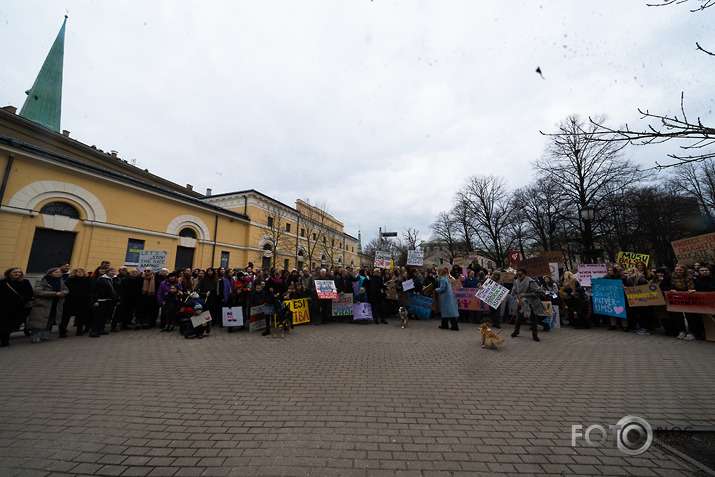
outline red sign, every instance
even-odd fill
[[[520,252],[516,251],[514,252],[510,252],[509,255],[510,260],[510,264],[515,264],[519,262],[520,260]]]
[[[667,311],[706,314],[715,314],[715,292],[696,292],[690,293],[679,291],[668,291],[665,295]]]

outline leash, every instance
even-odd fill
[[[507,323],[506,322],[505,326],[510,324],[511,322],[517,314],[517,312],[515,312],[511,317]],[[502,328],[497,334],[496,332],[497,336],[502,332],[505,331],[506,328]]]

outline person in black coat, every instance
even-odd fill
[[[363,285],[366,291],[368,303],[371,305],[373,317],[373,321],[376,325],[380,323],[388,324],[382,313],[382,302],[383,298],[386,294],[386,289],[382,277],[382,270],[378,268],[375,268],[372,275],[364,280]]]
[[[89,330],[91,322],[92,308],[91,297],[93,282],[84,269],[80,268],[75,268],[70,274],[65,283],[70,292],[65,301],[65,308],[69,308],[69,316],[75,316],[76,335],[80,336]],[[68,323],[60,323],[60,337],[66,337],[66,330]]]
[[[0,347],[5,347],[9,346],[9,337],[12,332],[18,330],[25,321],[26,316],[33,299],[33,288],[30,282],[24,278],[24,272],[18,267],[14,267],[6,270],[4,273],[5,278],[0,281],[0,300],[3,304],[3,311],[0,315]]]
[[[93,312],[91,331],[89,336],[95,338],[107,333],[104,329],[105,323],[112,317],[116,305],[119,300],[119,294],[114,284],[114,278],[116,275],[116,269],[110,267],[103,276],[98,277],[92,291],[92,303],[94,308]]]
[[[138,308],[142,293],[143,278],[137,269],[131,269],[125,277],[121,281],[119,285],[120,305],[112,322],[112,331],[116,331],[116,325],[120,322],[120,327],[123,331],[129,329],[133,317],[138,314]],[[139,318],[135,321],[140,323]]]

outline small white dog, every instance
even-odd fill
[[[399,307],[399,315],[401,319],[401,328],[404,329],[408,324],[408,314],[407,310],[403,307]]]

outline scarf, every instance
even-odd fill
[[[156,291],[155,282],[155,275],[152,271],[148,276],[145,271],[142,275],[144,279],[143,281],[141,293],[144,295],[150,296],[155,295]]]
[[[61,277],[53,277],[49,275],[45,275],[45,279],[47,282],[51,287],[53,291],[58,292],[62,291],[62,281]]]

